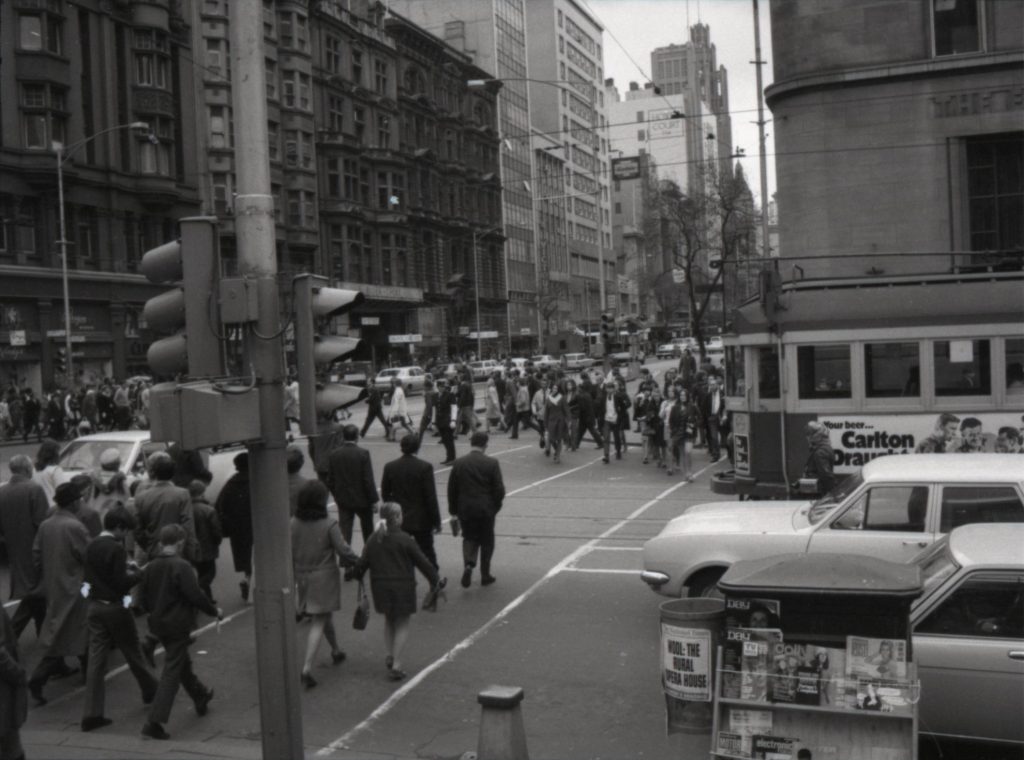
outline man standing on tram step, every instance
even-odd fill
[[[420,447],[421,439],[414,433],[402,438],[400,445],[402,456],[384,465],[380,493],[384,502],[397,502],[402,508],[402,530],[411,535],[434,568],[439,569],[434,544],[434,534],[441,531],[441,520],[436,491],[433,465],[415,456]]]
[[[162,726],[168,720],[179,686],[184,687],[199,716],[204,716],[214,695],[213,690],[206,687],[193,672],[189,649],[191,631],[195,628],[197,610],[221,620],[223,616],[222,610],[213,605],[200,589],[194,568],[181,554],[187,538],[181,525],[171,524],[163,527],[159,534],[159,553],[143,570],[140,588],[140,597],[143,608],[149,612],[149,630],[158,637],[165,650],[165,661],[148,718],[141,731],[143,737],[162,740],[171,738]]]
[[[817,479],[817,492],[819,496],[829,493],[836,483],[833,469],[834,463],[834,451],[831,445],[829,431],[825,425],[816,421],[809,421],[806,430],[809,449],[809,453],[804,472],[804,477]]]
[[[471,584],[473,571],[477,564],[478,553],[481,573],[481,586],[492,585],[496,579],[491,573],[491,562],[495,548],[495,518],[502,506],[505,492],[500,465],[496,459],[485,454],[489,439],[485,432],[473,432],[470,439],[471,451],[454,462],[448,481],[448,512],[454,517],[453,530],[462,530],[464,569],[461,579],[462,588],[468,588]]]
[[[376,387],[372,381],[368,379],[366,389],[366,394],[367,414],[362,429],[358,431],[359,437],[365,437],[367,431],[374,420],[379,420],[385,429],[385,435],[389,440],[390,436],[391,427],[383,413],[383,399],[380,392]]]
[[[437,380],[438,390],[438,396],[435,416],[437,429],[441,442],[445,448],[445,459],[441,465],[450,465],[455,461],[456,453],[454,442],[457,413],[457,405],[456,396],[450,387],[446,379],[442,378]]]
[[[81,730],[86,732],[109,725],[113,722],[104,715],[106,666],[110,650],[116,647],[123,655],[142,692],[142,699],[145,704],[151,703],[156,693],[158,679],[146,664],[133,616],[123,601],[141,578],[137,564],[129,564],[123,541],[137,524],[134,516],[125,506],[116,506],[104,515],[102,532],[86,547],[84,576],[88,598],[87,623],[89,642],[85,700]]]
[[[331,452],[329,459],[329,480],[328,485],[337,506],[341,531],[346,543],[352,545],[354,519],[358,516],[364,543],[368,541],[374,530],[373,515],[380,501],[374,478],[370,453],[357,445],[359,430],[353,424],[347,424],[342,428],[343,443]]]

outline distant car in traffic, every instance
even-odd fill
[[[691,338],[673,338],[671,341],[658,345],[656,349],[656,358],[663,359],[677,358],[681,356],[685,348],[690,348],[692,352],[696,344]]]
[[[502,369],[501,365],[496,360],[483,360],[470,362],[468,366],[471,370],[474,381],[481,381],[489,379],[494,372]]]
[[[561,364],[565,369],[570,371],[586,369],[594,365],[595,360],[584,353],[570,353],[562,355]]]
[[[609,356],[610,361],[617,366],[623,366],[634,360],[633,352],[628,350],[612,352]],[[635,356],[636,361],[642,365],[645,361],[645,355],[642,349],[637,349]]]
[[[718,580],[733,562],[783,554],[818,552],[862,554],[892,561],[906,561],[954,527],[975,522],[1024,522],[1024,471],[1018,454],[914,454],[878,457],[842,481],[828,494],[815,501],[721,502],[693,506],[667,524],[658,535],[644,543],[642,579],[654,590],[666,596],[702,596],[714,592]]]
[[[374,386],[384,394],[389,399],[393,379],[398,378],[402,382],[405,395],[423,391],[426,378],[426,374],[420,366],[408,366],[406,367],[397,367],[381,370],[374,379]]]
[[[1015,749],[1017,758],[1024,749],[1024,615],[1024,525],[980,523],[957,527],[913,560],[921,568],[924,592],[911,608],[913,656],[921,686],[919,721],[921,732],[941,741],[999,742]],[[998,753],[955,752],[969,749],[958,745],[943,748],[946,757],[1002,756]]]
[[[546,369],[560,366],[560,361],[552,355],[546,354],[531,356],[531,360],[535,368],[540,369]]]

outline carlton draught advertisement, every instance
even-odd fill
[[[853,472],[874,458],[890,454],[950,452],[1007,453],[1022,453],[1022,416],[1019,411],[996,413],[938,413],[925,415],[833,416],[819,416],[818,420],[829,429],[831,444],[835,451],[835,471],[841,473]]]

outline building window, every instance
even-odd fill
[[[920,397],[920,369],[919,346],[915,341],[904,343],[869,343],[864,346],[865,368],[865,397],[870,398],[891,398],[895,397],[916,398]]]
[[[217,216],[225,216],[233,213],[233,179],[231,173],[221,172],[215,172],[211,174],[211,181],[212,195],[214,206],[214,211]]]
[[[358,201],[359,197],[359,183],[358,162],[354,159],[344,159],[343,164],[343,199],[351,201]]]
[[[148,136],[138,138],[140,169],[140,173],[149,175],[170,176],[171,164],[171,146],[173,139],[173,129],[169,120],[163,119],[150,119],[150,127],[152,131]]]
[[[310,111],[310,76],[297,71],[287,71],[283,73],[284,93],[284,106]]]
[[[388,78],[389,68],[387,62],[378,60],[374,60],[374,67],[375,89],[378,94],[384,95],[388,95]]]
[[[168,38],[166,33],[153,29],[135,30],[134,37],[134,55],[136,75],[136,84],[163,89],[169,89],[170,71],[169,48]]]
[[[557,23],[560,28],[563,26],[563,13],[560,9],[557,12]]]
[[[290,12],[280,13],[280,43],[282,47],[286,47],[301,51],[308,50],[308,28],[306,16],[300,13]]]
[[[404,175],[399,172],[378,171],[377,176],[377,207],[382,210],[391,210],[401,208],[404,197],[405,181]]]
[[[76,246],[75,256],[81,261],[91,261],[95,259],[98,246],[98,231],[94,222],[81,222],[77,225]]]
[[[343,98],[333,95],[328,97],[328,129],[332,132],[339,133],[343,132],[344,120],[343,114],[344,112],[344,102]]]
[[[264,36],[268,38],[273,39],[275,35],[276,15],[274,3],[275,0],[263,0],[263,26]]]
[[[342,55],[342,43],[341,39],[332,35],[326,37],[324,65],[328,72],[336,75],[341,73]]]
[[[797,350],[798,378],[798,391],[800,399],[843,399],[851,397],[850,345],[814,345],[812,346],[799,346]]]
[[[210,148],[231,148],[231,124],[230,110],[225,106],[210,106],[209,111]]]
[[[265,64],[266,91],[268,100],[277,100],[278,96],[278,89],[277,78],[278,72],[276,62],[270,59],[266,59]]]
[[[327,171],[327,196],[333,198],[341,198],[341,193],[342,182],[341,167],[342,161],[338,158],[331,158],[326,161]]]
[[[206,72],[218,78],[229,78],[230,76],[228,45],[227,40],[208,38],[205,40],[206,48]]]
[[[276,122],[268,122],[268,148],[269,160],[274,161],[279,160],[279,139],[280,141],[279,124]]]
[[[1005,362],[1006,390],[1008,395],[1019,397],[1024,395],[1024,338],[1007,338],[1005,342]]]
[[[27,85],[22,86],[22,114],[24,146],[30,149],[50,150],[53,142],[65,143],[66,134],[67,107],[65,90],[49,85]]]
[[[345,258],[344,253],[345,242],[344,233],[344,226],[337,224],[331,224],[328,229],[328,244],[332,279],[336,281],[345,280],[344,262]]]
[[[933,351],[935,396],[975,396],[991,394],[990,342],[986,340],[968,340],[939,340],[934,342]]]
[[[360,144],[363,142],[366,128],[366,113],[364,107],[353,107],[353,126],[355,135]]]
[[[382,148],[389,148],[391,141],[391,124],[389,115],[382,114],[377,114],[377,147]]]
[[[970,249],[977,251],[996,251],[1019,250],[1024,244],[1024,225],[1020,211],[1024,204],[1024,132],[973,138],[966,142],[970,238]]]
[[[351,70],[353,83],[361,86],[363,83],[363,55],[362,51],[356,50],[352,50],[351,57]]]
[[[19,41],[21,50],[30,51],[44,51],[59,55],[63,55],[63,20],[57,15],[45,14],[23,14],[19,16]]]
[[[315,226],[314,196],[312,192],[303,190],[289,190],[287,194],[288,204],[288,224],[294,227],[311,228]]]
[[[979,52],[981,48],[979,5],[978,0],[933,0],[933,25],[935,56],[943,56]]]

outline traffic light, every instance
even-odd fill
[[[615,333],[615,325],[613,315],[609,312],[605,312],[601,314],[601,323],[600,328],[602,341],[606,346],[614,343]]]
[[[57,347],[54,362],[55,369],[57,373],[64,374],[67,372],[67,352],[65,347]]]
[[[180,220],[180,238],[146,252],[141,261],[140,270],[154,284],[176,283],[176,287],[147,301],[143,310],[144,319],[150,328],[171,336],[153,341],[147,352],[147,361],[154,374],[161,376],[175,376],[185,374],[193,378],[222,376],[224,372],[219,334],[219,318],[211,315],[216,313],[218,269],[217,221],[215,217],[191,217]]]
[[[318,365],[329,365],[350,355],[359,347],[360,340],[356,338],[318,334],[318,329],[323,329],[332,318],[344,314],[365,300],[362,292],[327,287],[328,278],[305,274],[293,279],[293,300],[295,349],[299,389],[300,431],[308,436],[318,434],[317,417],[331,414],[337,409],[356,403],[365,395],[365,390],[354,386],[319,382],[317,376]]]

